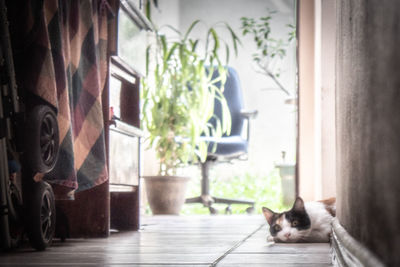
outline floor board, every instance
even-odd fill
[[[118,232],[105,239],[69,239],[65,242],[55,241],[52,247],[43,252],[37,252],[28,247],[20,249],[11,253],[0,253],[0,266],[146,266],[150,267],[173,266],[187,267],[192,266],[202,267],[214,265],[219,266],[284,266],[331,266],[329,244],[275,244],[266,242],[267,231],[264,219],[260,216],[156,216],[143,218],[141,231],[135,232]]]

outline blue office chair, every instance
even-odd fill
[[[247,159],[248,148],[250,133],[250,118],[254,118],[257,114],[257,110],[249,111],[243,109],[243,97],[239,79],[237,72],[232,68],[228,66],[228,74],[224,90],[224,95],[227,101],[231,116],[231,133],[218,138],[202,136],[204,140],[209,142],[208,153],[206,161],[201,164],[202,183],[201,184],[201,195],[197,197],[186,199],[186,203],[201,203],[210,210],[212,214],[218,213],[216,209],[212,207],[212,204],[217,203],[227,204],[226,213],[231,213],[231,204],[245,204],[250,205],[246,212],[251,212],[254,208],[255,201],[245,200],[231,199],[215,197],[210,195],[209,184],[209,169],[211,164],[218,161],[231,161],[235,159]],[[221,104],[216,100],[214,114],[222,121]],[[243,125],[247,119],[247,131],[246,138],[242,138]],[[218,69],[213,72],[213,79],[218,75]],[[215,118],[210,121],[215,127]]]

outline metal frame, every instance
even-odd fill
[[[18,101],[18,97],[15,77],[10,38],[8,27],[7,12],[4,0],[0,0],[0,34],[1,38],[0,49],[0,66],[1,70],[0,85],[0,124],[1,128],[0,139],[0,226],[1,248],[8,249],[14,246],[11,239],[9,221],[10,212],[13,212],[13,207],[10,207],[9,176],[7,152],[7,141],[11,136],[11,125],[10,118],[12,114],[20,112],[20,106]]]

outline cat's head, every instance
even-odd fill
[[[310,219],[305,209],[304,205],[304,201],[299,197],[297,197],[293,206],[290,210],[282,213],[277,213],[265,207],[262,208],[263,213],[269,225],[270,232],[275,242],[297,242],[301,241],[303,237],[307,235],[310,230],[311,224]]]

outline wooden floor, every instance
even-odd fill
[[[153,266],[232,266],[331,266],[330,251],[329,244],[275,244],[266,242],[267,229],[263,218],[255,216],[161,216],[142,218],[142,230],[138,232],[113,233],[109,239],[69,239],[65,243],[55,240],[54,245],[44,252],[35,252],[31,249],[21,249],[12,253],[0,253],[0,266]]]

